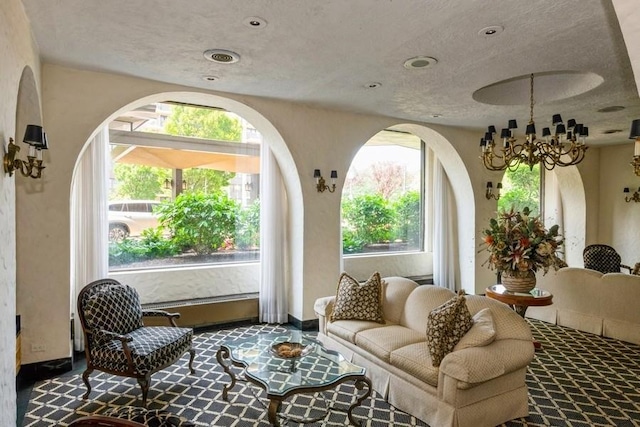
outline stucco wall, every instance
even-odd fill
[[[2,154],[4,155],[10,137],[21,141],[23,129],[17,128],[16,121],[20,116],[26,119],[39,115],[40,111],[38,88],[32,85],[39,85],[39,65],[36,48],[31,37],[30,28],[19,0],[3,0],[0,10],[0,86],[0,137],[3,147]],[[1,417],[0,426],[16,426],[15,361],[16,272],[16,226],[15,186],[16,178],[0,173],[0,348],[0,411]],[[31,88],[23,91],[23,100],[18,102],[19,85],[26,66],[34,78],[30,79]],[[25,329],[33,325],[24,325]],[[35,97],[28,95],[36,93]]]
[[[32,256],[43,261],[36,266],[18,263],[18,273],[33,290],[27,316],[32,324],[49,324],[47,331],[31,331],[25,338],[28,343],[44,344],[48,352],[25,355],[29,362],[65,357],[69,354],[67,335],[70,309],[69,279],[69,193],[72,174],[78,155],[97,128],[123,111],[151,102],[170,99],[221,106],[238,113],[250,121],[273,147],[284,176],[289,202],[290,267],[289,284],[290,314],[301,320],[312,319],[314,299],[334,292],[336,280],[343,268],[340,235],[340,198],[343,182],[353,156],[369,138],[384,128],[394,126],[420,136],[441,160],[452,184],[460,227],[458,234],[460,269],[459,285],[469,293],[482,293],[487,285],[495,282],[495,274],[481,265],[487,256],[479,251],[478,233],[495,214],[496,202],[484,198],[486,180],[499,181],[502,174],[485,171],[479,160],[476,133],[451,127],[401,122],[388,118],[321,109],[309,106],[236,95],[197,91],[183,87],[111,74],[84,71],[48,64],[43,67],[43,105],[45,124],[51,143],[44,192],[30,195],[27,201],[34,212],[48,212],[47,223],[37,221],[19,237],[32,246]],[[317,193],[312,175],[314,169],[338,171],[338,190],[334,193]],[[398,274],[403,261],[394,260],[386,264],[378,260],[375,265],[385,274]],[[363,275],[372,268],[370,263],[349,260],[343,264]],[[431,260],[426,260],[420,267],[404,274],[427,274],[432,272]],[[585,168],[586,181],[598,180],[598,174],[590,168]],[[49,305],[55,301],[56,310],[48,311],[35,308]]]
[[[602,167],[600,171],[600,195],[598,233],[598,240],[589,243],[602,243],[611,245],[620,253],[624,264],[633,266],[636,262],[640,262],[640,203],[630,202],[625,202],[624,187],[629,187],[631,194],[626,195],[630,197],[634,191],[638,191],[640,186],[640,177],[636,176],[630,163],[634,152],[633,140],[629,140],[626,144],[604,148],[601,149],[601,161]]]

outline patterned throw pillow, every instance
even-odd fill
[[[356,280],[345,273],[340,276],[331,321],[342,320],[364,320],[384,323],[382,308],[382,281],[378,272],[375,272],[365,283],[361,284]]]
[[[466,299],[463,293],[461,293],[430,312],[428,316],[427,329],[427,342],[433,365],[433,366],[438,367],[445,356],[452,351],[455,346],[466,333],[473,325],[473,321],[470,313],[466,305]]]

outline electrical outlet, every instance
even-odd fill
[[[43,344],[32,344],[31,347],[31,352],[45,352],[46,350],[46,346]]]

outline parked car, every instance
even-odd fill
[[[109,241],[120,241],[127,237],[138,237],[144,229],[157,227],[159,225],[158,218],[153,212],[154,208],[160,204],[160,202],[151,200],[128,200],[124,201],[114,201],[109,203],[109,210],[108,214],[109,226]]]

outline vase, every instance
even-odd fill
[[[512,292],[527,293],[534,289],[536,285],[536,279],[535,272],[529,270],[524,277],[519,275],[512,275],[508,272],[504,271],[501,276],[502,284],[508,291]]]

